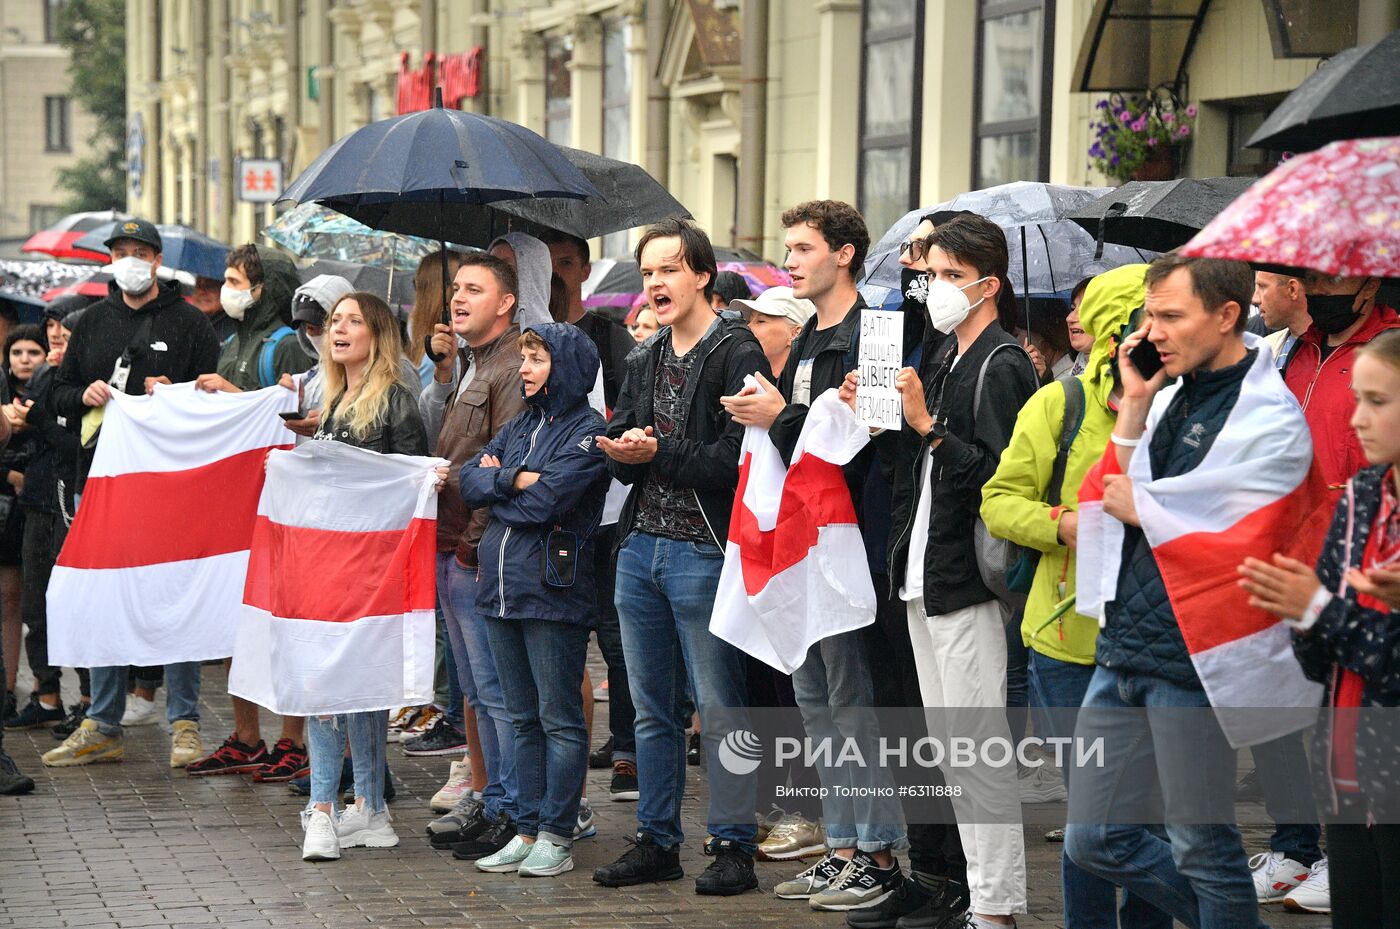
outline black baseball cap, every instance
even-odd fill
[[[158,253],[163,252],[163,247],[161,237],[155,225],[147,221],[139,219],[131,219],[119,223],[115,226],[111,235],[105,240],[104,244],[109,250],[116,241],[123,239],[130,239],[151,246]]]

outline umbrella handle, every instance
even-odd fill
[[[439,363],[447,356],[435,352],[432,347],[432,334],[425,334],[424,339],[425,354],[435,364]]]

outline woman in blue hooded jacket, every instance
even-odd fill
[[[475,863],[483,871],[550,877],[573,869],[571,847],[587,760],[587,741],[580,690],[588,637],[596,611],[591,540],[600,518],[607,486],[605,459],[593,440],[606,427],[602,416],[589,406],[588,393],[596,381],[600,359],[590,338],[573,325],[552,323],[530,326],[521,334],[521,373],[527,409],[505,425],[484,450],[479,461],[462,466],[460,481],[463,499],[471,508],[490,507],[491,516],[479,546],[478,610],[487,618],[487,634],[514,727],[518,787],[516,837],[500,851]]]

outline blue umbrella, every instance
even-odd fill
[[[185,225],[157,225],[162,241],[164,266],[202,277],[221,279],[224,273],[229,246]],[[76,245],[84,249],[101,253],[110,251],[104,243],[113,233],[116,223],[108,223],[93,230],[77,241]]]

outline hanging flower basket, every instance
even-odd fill
[[[1097,103],[1097,118],[1089,123],[1095,138],[1089,149],[1090,167],[1121,182],[1132,180],[1168,180],[1176,176],[1181,160],[1182,150],[1192,136],[1197,109],[1194,105],[1184,105],[1168,87],[1159,87],[1140,95],[1125,96],[1117,93]]]

